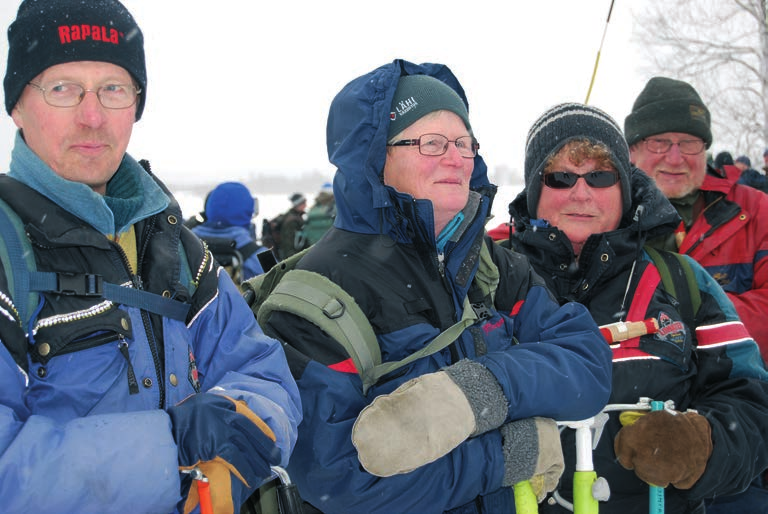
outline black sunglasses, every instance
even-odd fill
[[[593,171],[581,175],[571,172],[558,171],[554,172],[543,174],[543,181],[546,186],[553,189],[569,189],[575,186],[578,179],[583,178],[589,187],[596,188],[607,188],[617,183],[619,179],[618,173],[613,171]]]

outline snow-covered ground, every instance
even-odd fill
[[[255,221],[260,236],[261,223],[264,218],[271,218],[289,209],[289,194],[264,194],[257,195],[259,206],[259,213]],[[500,186],[493,207],[494,218],[487,224],[489,229],[501,223],[508,220],[507,206],[522,189],[522,184],[514,185]],[[187,191],[179,190],[174,193],[181,206],[185,218],[193,215],[204,208],[204,197],[196,193],[191,193]],[[308,208],[314,203],[315,193],[304,193],[308,200]]]

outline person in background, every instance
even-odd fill
[[[766,148],[763,153],[764,165],[762,168],[765,175],[768,176],[768,148]]]
[[[206,195],[203,202],[203,209],[190,216],[183,221],[183,225],[188,228],[192,229],[202,224],[206,221],[205,206],[207,202],[210,191]]]
[[[192,229],[194,233],[207,242],[219,262],[235,268],[230,271],[238,283],[264,272],[257,254],[268,249],[256,243],[253,219],[258,213],[258,203],[245,184],[237,182],[225,182],[216,186],[207,196],[205,206],[205,221]],[[236,262],[231,261],[233,249],[237,251]],[[221,259],[214,248],[223,253]],[[229,262],[225,261],[229,257]]]
[[[768,183],[765,176],[751,167],[751,160],[745,155],[741,155],[734,161],[734,166],[740,170],[741,174],[738,183],[746,185],[765,192],[768,190]]]
[[[689,83],[665,77],[651,78],[638,96],[624,125],[632,163],[646,172],[672,204],[683,220],[673,233],[661,235],[650,240],[649,244],[659,249],[679,252],[695,259],[717,280],[733,303],[741,320],[760,348],[764,359],[768,354],[768,225],[768,196],[752,188],[737,183],[740,173],[735,167],[726,166],[722,169],[707,165],[705,151],[712,143],[710,113],[698,93]],[[760,477],[742,498],[746,505],[765,505],[764,481]],[[715,507],[708,507],[708,512],[716,512]]]
[[[183,226],[180,206],[162,183],[126,151],[135,122],[141,119],[148,93],[142,32],[130,12],[118,0],[24,0],[8,30],[8,64],[4,80],[5,108],[18,129],[8,174],[0,176],[0,197],[11,224],[4,227],[7,235],[18,226],[18,240],[31,249],[37,271],[57,279],[56,283],[36,289],[36,308],[27,310],[28,296],[14,297],[19,285],[8,278],[30,273],[24,260],[0,260],[0,491],[3,512],[188,512],[197,508],[200,493],[193,472],[206,474],[216,512],[233,512],[271,473],[270,465],[287,465],[301,419],[300,400],[281,345],[263,334],[231,279],[217,267],[199,239]]]
[[[574,303],[558,306],[524,257],[493,244],[483,233],[495,188],[490,182],[469,119],[464,90],[447,66],[395,60],[351,81],[334,97],[326,126],[329,158],[337,170],[333,183],[338,216],[333,226],[298,262],[296,268],[322,274],[347,292],[366,315],[384,362],[390,365],[410,356],[414,362],[382,376],[366,390],[350,355],[334,339],[307,320],[286,312],[273,312],[264,329],[283,341],[305,408],[298,442],[288,469],[304,499],[322,512],[452,512],[471,513],[512,512],[515,506],[512,485],[530,478],[539,497],[556,484],[562,465],[556,419],[580,419],[598,412],[609,397],[611,354],[585,307]],[[466,327],[443,349],[429,347],[431,341],[461,320]],[[497,288],[488,286],[497,275]]]
[[[314,205],[307,211],[306,221],[302,230],[303,235],[307,246],[311,245],[317,242],[333,224],[336,214],[336,209],[332,185],[331,183],[325,183],[316,197]]]
[[[730,166],[734,166],[734,161],[732,156],[730,152],[726,151],[721,151],[715,156],[713,161],[713,165],[716,169],[723,170],[726,165]]]
[[[305,240],[302,236],[302,232],[305,222],[305,214],[307,203],[306,197],[300,193],[295,193],[290,196],[291,207],[282,217],[279,228],[280,235],[277,247],[277,256],[278,260],[283,260],[297,253],[306,248],[307,244]]]
[[[654,320],[656,326],[629,337],[610,337],[613,358],[613,384],[609,404],[636,404],[641,397],[674,402],[674,409],[650,413],[623,427],[619,412],[611,412],[593,456],[596,474],[607,479],[611,490],[609,501],[599,504],[600,513],[632,514],[649,512],[649,483],[664,486],[666,512],[682,513],[703,512],[703,498],[735,493],[745,488],[756,474],[768,464],[768,375],[761,362],[759,349],[738,318],[732,304],[715,280],[694,260],[686,257],[702,302],[694,314],[679,304],[692,296],[673,294],[659,277],[659,270],[643,246],[648,238],[674,231],[680,221],[675,209],[644,173],[630,165],[628,148],[619,125],[603,111],[585,104],[567,103],[552,107],[535,121],[526,137],[525,188],[511,203],[509,211],[515,227],[512,239],[499,243],[525,255],[561,304],[576,301],[586,306],[599,326]],[[558,492],[566,501],[573,502],[573,474],[576,457],[574,430],[562,431],[566,467]],[[542,513],[570,512],[554,500],[539,507]],[[676,257],[661,251],[672,272],[685,275]],[[690,287],[684,278],[677,287]]]
[[[647,84],[634,103],[632,111],[625,119],[625,134],[629,145],[632,162],[650,176],[680,214],[682,221],[676,232],[651,241],[654,246],[690,255],[704,266],[719,282],[735,305],[741,319],[760,347],[764,356],[768,354],[768,273],[768,226],[762,221],[768,217],[768,198],[753,189],[736,183],[740,175],[735,168],[726,167],[726,171],[706,165],[705,151],[712,143],[709,112],[695,89],[688,83],[664,77],[654,77]]]
[[[185,219],[183,223],[187,228],[192,229],[200,225],[205,222],[205,213],[204,209],[200,211]]]

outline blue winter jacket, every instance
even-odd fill
[[[292,450],[301,416],[299,395],[279,343],[263,334],[231,279],[202,250],[202,243],[183,226],[179,206],[136,161],[126,154],[104,197],[87,186],[57,177],[17,136],[9,175],[26,185],[7,180],[23,197],[10,202],[25,223],[41,271],[80,270],[87,261],[104,279],[187,301],[192,305],[186,320],[170,319],[102,299],[49,294],[23,330],[6,283],[6,272],[0,267],[0,430],[0,495],[3,513],[55,512],[68,513],[174,513],[181,494],[177,452],[166,408],[199,391],[214,391],[242,400],[273,429],[285,465]],[[121,248],[107,238],[135,225],[140,270],[129,274]],[[89,309],[69,309],[77,302],[91,302]],[[58,255],[66,258],[51,262]]]
[[[505,467],[500,433],[497,429],[467,440],[448,455],[407,474],[380,479],[361,468],[350,434],[358,413],[378,395],[388,393],[411,378],[441,369],[466,357],[485,365],[497,379],[509,404],[508,421],[539,415],[560,419],[582,419],[597,413],[608,399],[611,375],[610,351],[589,313],[577,303],[559,307],[524,257],[492,244],[483,231],[495,189],[489,182],[482,157],[476,157],[469,198],[461,222],[440,251],[436,241],[431,202],[398,192],[382,183],[391,102],[400,74],[429,74],[446,82],[464,98],[463,90],[447,66],[435,64],[418,65],[397,60],[349,83],[334,99],[328,120],[327,141],[331,162],[338,168],[333,182],[338,211],[334,226],[304,256],[297,267],[321,273],[338,284],[354,298],[373,326],[385,362],[399,360],[420,349],[461,317],[464,298],[476,294],[473,285],[481,245],[488,245],[502,277],[494,301],[480,298],[486,314],[447,348],[384,376],[364,394],[357,372],[343,348],[311,323],[290,314],[273,312],[265,330],[286,342],[286,353],[301,393],[304,416],[289,471],[304,499],[322,511],[345,513],[514,512],[512,490],[501,486]]]

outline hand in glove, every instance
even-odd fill
[[[538,502],[542,501],[548,493],[555,489],[564,470],[564,461],[560,439],[560,434],[556,424],[551,418],[534,417],[520,420],[506,424],[500,428],[502,439],[505,467],[503,485],[509,487],[525,480],[529,480]]]
[[[218,513],[234,513],[262,481],[271,475],[270,465],[279,464],[280,454],[274,443],[275,437],[270,428],[242,401],[236,401],[225,396],[209,393],[199,393],[191,396],[167,410],[172,422],[172,433],[178,448],[180,472],[199,467],[209,480],[209,485],[214,511]],[[193,510],[199,502],[196,482],[192,481],[188,474],[184,474],[182,481],[182,497],[187,496],[183,512],[187,514]]]
[[[712,452],[711,428],[706,418],[692,411],[683,413],[665,410],[651,412],[639,417],[631,424],[623,427],[618,433],[614,442],[614,447],[619,463],[627,469],[634,469],[637,476],[646,483],[665,488],[670,483],[679,489],[690,489],[701,476],[705,470],[707,462]]]
[[[369,473],[384,477],[408,472],[444,456],[468,438],[501,426],[507,417],[508,403],[494,375],[485,367],[475,361],[463,360],[443,370],[424,375],[408,381],[389,394],[379,396],[359,414],[352,431],[352,441],[358,452],[359,461]]]

